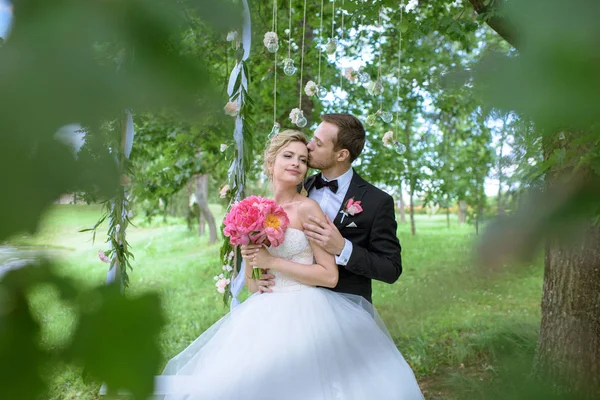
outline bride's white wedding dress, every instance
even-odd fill
[[[167,399],[220,399],[327,400],[331,399],[354,400],[377,399],[414,400],[423,398],[411,368],[398,350],[370,304],[360,296],[339,294],[326,289],[307,286],[276,272],[273,293],[255,294],[212,326],[181,353],[169,361],[162,375],[156,378],[156,394]],[[272,255],[302,264],[313,264],[313,252],[302,230],[288,228],[284,242],[279,247],[270,249]]]

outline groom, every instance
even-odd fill
[[[305,233],[309,240],[317,243],[334,256],[339,268],[339,282],[333,291],[360,295],[372,303],[372,288],[371,283],[373,279],[392,284],[398,279],[402,271],[401,248],[396,232],[397,224],[395,219],[394,202],[391,196],[362,179],[352,168],[352,164],[362,152],[366,137],[363,125],[357,118],[349,114],[326,114],[321,116],[322,122],[315,131],[313,139],[308,145],[309,155],[309,167],[320,170],[319,174],[310,177],[304,182],[310,198],[318,202],[326,216],[326,220],[321,220],[315,217],[309,217],[310,223],[304,224]]]

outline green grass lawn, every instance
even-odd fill
[[[476,266],[473,261],[473,248],[477,238],[471,225],[459,226],[454,220],[450,228],[446,227],[445,216],[417,216],[417,236],[411,237],[409,224],[400,224],[398,235],[402,244],[404,272],[395,285],[375,283],[373,301],[396,343],[414,370],[427,398],[464,399],[466,393],[474,393],[481,382],[493,380],[503,356],[515,353],[529,355],[534,348],[540,317],[539,307],[541,296],[543,270],[541,260],[532,265],[513,267],[491,272]],[[133,220],[138,227],[129,227],[128,238],[135,256],[128,295],[134,296],[147,291],[156,291],[160,293],[168,323],[160,340],[165,362],[180,351],[228,311],[215,290],[213,276],[220,273],[219,244],[209,245],[207,239],[187,230],[184,220],[170,219],[166,225],[159,218],[153,226],[147,226],[140,220]],[[92,226],[101,214],[98,206],[53,206],[45,217],[39,233],[32,237],[15,237],[10,241],[15,245],[40,247],[55,252],[61,261],[60,272],[78,281],[82,287],[99,285],[105,282],[107,264],[100,262],[97,255],[98,249],[106,249],[103,236],[99,235],[93,245],[90,233],[77,233],[80,229]],[[43,342],[45,346],[56,346],[68,339],[73,323],[69,310],[60,304],[54,291],[42,288],[34,294],[33,307],[43,322]],[[98,384],[84,384],[77,369],[58,367],[51,370],[52,399],[97,399]],[[212,210],[219,219],[223,213],[222,207],[215,205]]]

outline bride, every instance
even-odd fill
[[[213,325],[186,349],[169,361],[162,375],[156,378],[156,394],[167,399],[237,399],[318,400],[341,399],[345,400],[384,399],[405,400],[424,399],[412,371],[395,345],[373,307],[360,296],[336,293],[327,289],[337,286],[338,268],[332,255],[308,241],[301,227],[309,214],[325,219],[319,204],[297,193],[297,188],[304,180],[307,170],[308,154],[306,137],[300,132],[288,130],[280,133],[272,139],[265,153],[265,169],[272,181],[274,200],[285,209],[290,221],[283,243],[278,247],[266,249],[258,246],[244,246],[242,250],[245,266],[246,283],[254,295]],[[268,293],[263,293],[251,278],[252,268],[259,267],[274,275],[275,284]]]

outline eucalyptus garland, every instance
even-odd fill
[[[234,203],[244,198],[246,179],[245,168],[252,163],[252,129],[253,122],[250,116],[253,103],[247,91],[249,76],[246,63],[241,57],[242,52],[237,51],[236,55],[238,64],[234,70],[237,74],[229,100],[228,104],[233,103],[237,104],[239,111],[235,117],[234,141],[235,145],[233,157],[228,173],[228,184],[226,190],[221,192],[221,196],[228,199],[228,204],[226,212],[230,211]],[[232,246],[228,238],[223,235],[223,243],[221,247],[220,255],[222,262],[222,272],[215,277],[217,289],[223,296],[223,303],[227,306],[232,298],[231,283],[238,273],[243,273],[241,266],[242,259],[239,250],[236,246]],[[221,232],[224,228],[224,224],[221,224]]]
[[[122,115],[118,120],[107,123],[104,130],[108,132],[108,146],[115,159],[120,177],[120,185],[113,197],[102,202],[102,214],[99,220],[92,228],[83,230],[80,232],[93,231],[93,239],[95,240],[97,229],[104,221],[108,220],[108,227],[106,243],[108,243],[109,250],[99,250],[98,255],[101,261],[109,264],[107,283],[118,282],[121,291],[128,287],[129,281],[128,271],[132,270],[131,261],[134,257],[130,250],[130,246],[126,239],[126,230],[131,221],[131,214],[129,194],[127,188],[131,182],[132,169],[129,159],[133,137],[133,123],[132,116],[128,111],[124,111]]]

